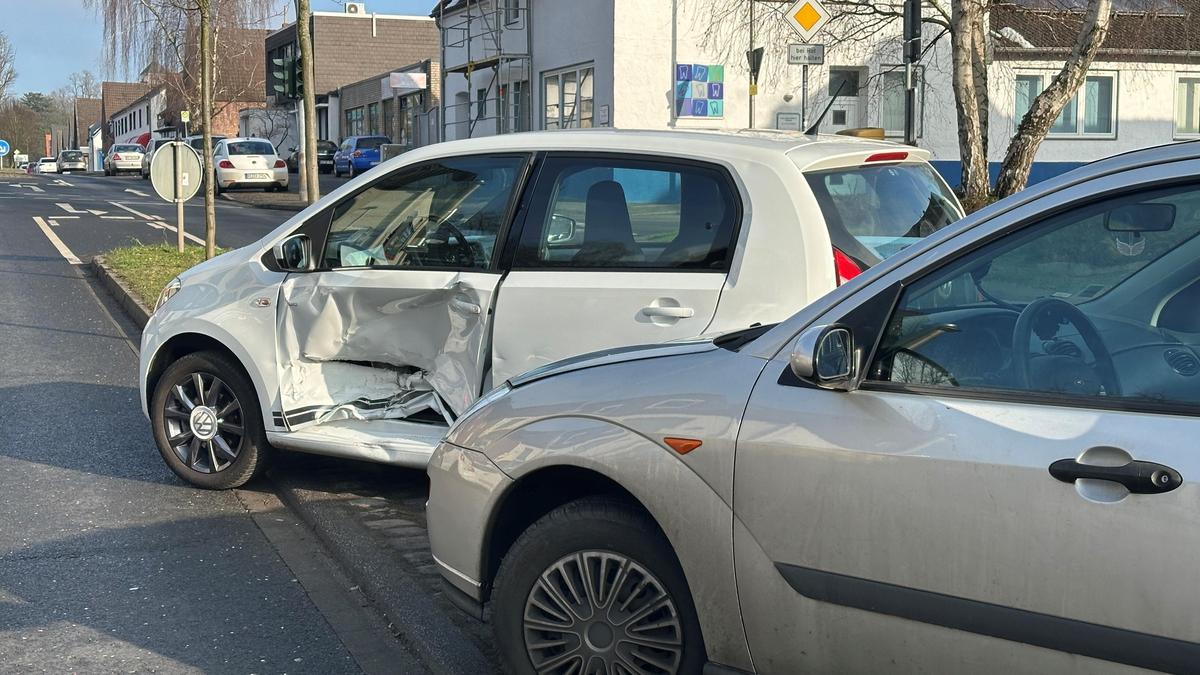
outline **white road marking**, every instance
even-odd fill
[[[144,192],[137,190],[127,188],[123,191],[128,192],[140,197],[148,198],[150,195]]]
[[[135,220],[134,216],[118,215],[104,215],[99,217],[102,219],[131,220]]]
[[[57,220],[74,219],[79,219],[79,216],[72,215],[68,215],[66,216],[55,216],[56,221]]]
[[[107,211],[93,210],[89,209],[88,212],[94,215],[98,216],[102,216],[107,213]]]
[[[73,183],[69,183],[62,179],[58,179],[50,185],[58,186],[62,186],[73,187]]]
[[[32,184],[24,183],[17,183],[12,185],[13,187],[20,188],[24,187],[29,188],[32,192],[36,192],[40,193],[45,191],[36,185]]]
[[[59,223],[55,219],[51,218],[47,219],[47,220],[50,226],[55,227],[59,227]]]
[[[108,202],[112,205],[127,211],[145,219],[148,225],[157,229],[164,229],[173,232],[178,232],[176,227],[165,222],[161,217],[143,213],[128,206],[117,202]],[[186,239],[190,240],[199,245],[205,245],[205,241],[202,239],[185,231],[184,235]]]
[[[82,265],[81,261],[65,244],[53,231],[49,225],[41,217],[33,216],[35,222],[57,250],[71,265]]]
[[[70,203],[56,203],[56,206],[60,207],[63,210],[70,214],[84,214],[89,212],[85,210],[78,210],[73,207]]]

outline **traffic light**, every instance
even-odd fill
[[[295,98],[300,99],[304,97],[303,74],[303,65],[301,59],[297,57],[292,59],[293,89]]]
[[[285,56],[281,58],[272,58],[271,61],[274,67],[271,73],[274,79],[273,90],[287,98],[296,98],[297,87],[296,82],[296,59],[290,56]]]

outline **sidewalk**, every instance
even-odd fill
[[[269,209],[296,212],[303,210],[307,205],[298,194],[291,192],[230,191],[221,194],[218,198],[224,200],[256,208]]]

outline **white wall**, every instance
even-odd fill
[[[160,88],[150,97],[126,108],[109,118],[114,125],[114,143],[126,143],[135,142],[142,134],[151,133],[158,125],[158,120],[165,110],[166,100],[166,93],[165,88]],[[129,128],[121,134],[116,133],[116,123],[120,120],[126,120]]]

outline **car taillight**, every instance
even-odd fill
[[[837,280],[839,286],[847,282],[862,273],[862,269],[860,265],[840,250],[835,247],[833,251]]]
[[[114,162],[115,161],[119,161],[122,159],[121,158],[120,154],[114,154],[112,158]]]
[[[358,158],[362,157],[363,153],[357,150],[352,153],[352,157]]]
[[[900,151],[893,152],[886,152],[876,153],[869,156],[864,160],[868,163],[877,162],[893,162],[904,161],[908,156],[908,152]]]
[[[286,168],[287,166],[286,162],[285,161],[281,159],[277,159],[274,165],[274,168]]]
[[[218,163],[218,167],[224,169],[233,169],[234,167],[231,161],[227,160],[222,160]]]

